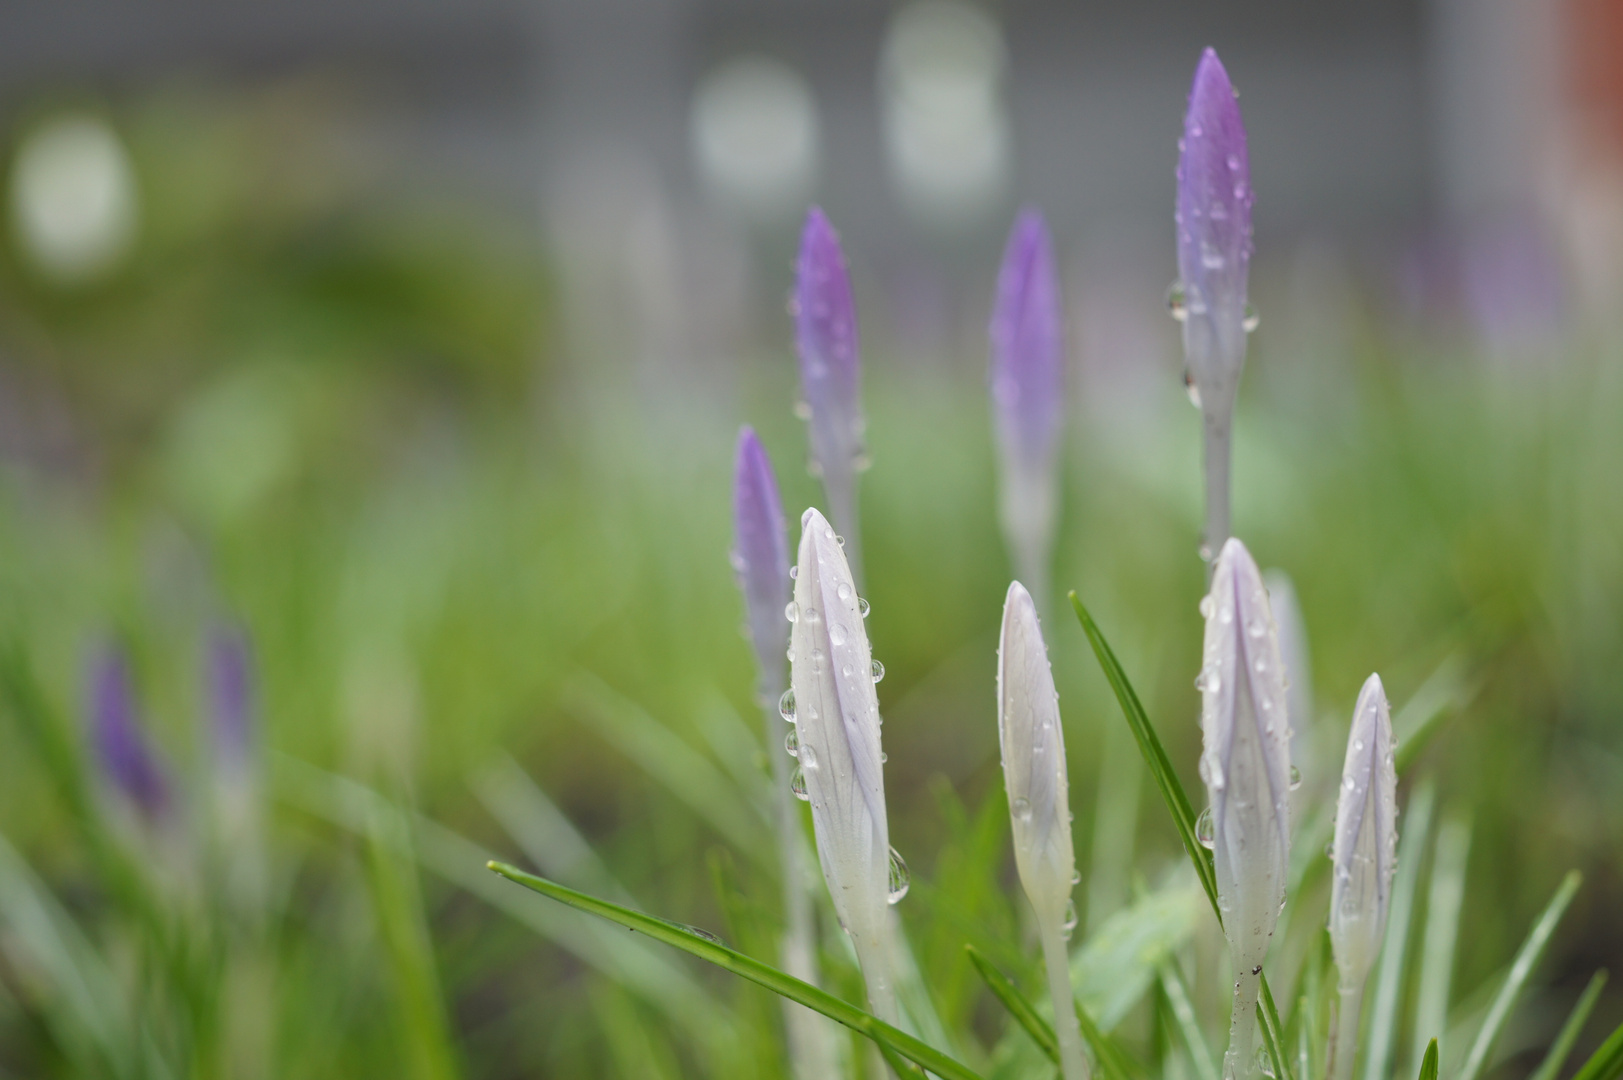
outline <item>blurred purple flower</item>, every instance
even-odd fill
[[[1188,379],[1205,417],[1208,525],[1203,543],[1209,558],[1229,535],[1228,477],[1230,421],[1246,349],[1248,269],[1252,243],[1251,188],[1246,135],[1235,92],[1215,51],[1209,48],[1202,55],[1191,88],[1177,172],[1176,222],[1181,298],[1173,302],[1174,314],[1182,320]]]
[[[1050,237],[1041,212],[1029,207],[1017,218],[1006,245],[989,332],[991,344],[991,390],[1002,466],[1000,492],[1002,523],[1014,556],[1018,576],[1029,581],[1039,602],[1047,599],[1047,566],[1055,518],[1056,454],[1063,413],[1063,328],[1059,288]]]
[[[746,425],[740,432],[737,447],[733,495],[735,542],[732,560],[745,601],[748,633],[758,661],[761,692],[775,696],[784,684],[785,657],[790,629],[784,614],[791,592],[790,565],[786,525],[771,462],[752,428]]]
[[[150,819],[160,816],[170,803],[170,789],[162,769],[141,728],[126,656],[116,645],[106,645],[92,658],[89,674],[89,688],[91,736],[100,767],[107,778]]]
[[[801,240],[793,305],[803,401],[802,414],[810,422],[811,470],[822,479],[834,523],[852,543],[856,543],[855,473],[865,465],[864,422],[859,401],[859,356],[855,308],[847,266],[837,235],[822,209],[814,206],[808,213]],[[846,549],[855,570],[855,547]]]
[[[207,645],[207,679],[216,753],[222,763],[239,766],[251,761],[254,745],[254,685],[252,657],[246,633],[239,627],[218,623],[211,630]]]

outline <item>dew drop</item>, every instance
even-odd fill
[[[791,565],[789,569],[789,575],[791,579],[797,579],[799,571],[798,565]]]
[[[798,728],[791,728],[786,735],[784,743],[785,750],[791,757],[798,756],[800,748],[798,733]]]
[[[1260,674],[1266,671],[1266,662],[1260,658],[1254,661],[1253,667],[1254,671]]]
[[[778,700],[778,707],[780,714],[785,721],[793,723],[796,718],[796,704],[794,691],[792,688],[785,691]]]
[[[1294,791],[1300,788],[1302,781],[1300,770],[1296,766],[1292,766],[1290,771],[1289,782],[1289,789]]]
[[[834,538],[838,546],[842,548],[845,546],[845,537],[836,535]]]
[[[887,903],[893,905],[898,903],[906,896],[910,886],[910,875],[907,865],[896,849],[892,846],[889,850],[888,885]]]
[[[872,680],[876,684],[884,678],[885,672],[884,665],[876,659],[871,662],[870,672]]]
[[[859,615],[865,619],[869,616],[870,610],[870,603],[864,598],[859,597],[857,602]]]
[[[1204,242],[1201,247],[1201,256],[1202,264],[1205,269],[1214,271],[1222,269],[1225,265],[1225,257],[1215,246]]]
[[[1225,605],[1219,609],[1218,616],[1219,622],[1225,625],[1232,623],[1233,619],[1233,610],[1231,606]],[[815,622],[809,608],[808,611],[808,619]]]
[[[846,641],[847,635],[845,626],[842,623],[834,622],[829,623],[829,634],[831,644],[836,647],[844,645]]]
[[[1214,610],[1215,606],[1214,602],[1210,595],[1203,597],[1198,606],[1199,614],[1205,618],[1210,618]]]
[[[801,614],[805,619],[808,624],[817,624],[820,620],[820,615],[816,608],[807,606]]]
[[[1240,167],[1240,162],[1237,154],[1229,154],[1226,159],[1228,167],[1231,171],[1237,171]]]
[[[799,608],[795,601],[790,601],[786,606],[784,610],[784,614],[787,621],[793,623],[797,622],[799,614]]]
[[[1032,818],[1033,812],[1029,800],[1023,797],[1017,797],[1011,803],[1011,812],[1015,819],[1023,823],[1029,822]]]
[[[851,599],[853,592],[851,585],[845,582],[840,582],[836,591],[837,598],[843,602]]]
[[[1272,1056],[1267,1050],[1266,1046],[1258,1048],[1256,1056],[1256,1070],[1266,1077],[1272,1078],[1276,1075]]]
[[[880,755],[880,760],[881,764],[888,763],[888,754],[882,751]]]
[[[853,667],[849,664],[843,664],[841,667],[841,677],[848,678],[853,674]]]
[[[1069,941],[1079,922],[1079,917],[1074,900],[1068,900],[1061,926],[1062,935],[1065,941]]]
[[[1355,779],[1350,776],[1345,779],[1344,785],[1346,790],[1351,791],[1355,789],[1356,785]]]
[[[1080,870],[1073,870],[1073,873],[1071,877],[1071,884],[1074,886],[1081,882],[1081,874]]]
[[[1209,850],[1214,847],[1215,838],[1213,818],[1211,807],[1206,807],[1198,817],[1195,827],[1196,839],[1201,845]]]
[[[798,759],[802,767],[806,769],[815,769],[818,765],[817,756],[813,747],[810,744],[799,747]]]
[[[719,945],[724,944],[723,940],[719,936],[712,932],[696,926],[682,926],[687,933]]]
[[[1254,305],[1247,303],[1242,320],[1242,329],[1248,334],[1254,332],[1260,324],[1260,316]]]
[[[1171,317],[1180,322],[1185,321],[1188,313],[1185,289],[1181,281],[1176,281],[1169,287],[1166,297],[1166,306]]]
[[[803,769],[797,765],[792,774],[790,782],[791,792],[799,799],[803,801],[809,801],[809,795]]]
[[[1198,409],[1202,407],[1202,399],[1198,385],[1192,373],[1186,368],[1183,376],[1187,396],[1194,407]]]

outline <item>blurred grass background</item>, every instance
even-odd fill
[[[591,847],[574,851],[654,913],[709,927],[770,957],[774,887],[757,820],[733,816],[714,775],[752,791],[766,760],[728,559],[730,454],[738,423],[753,422],[773,455],[790,512],[812,503],[786,317],[681,373],[571,333],[568,253],[540,248],[505,211],[401,193],[334,138],[331,87],[316,80],[250,93],[162,93],[42,103],[10,130],[11,152],[55,114],[87,110],[122,138],[140,191],[140,236],[106,273],[69,284],[39,271],[13,217],[0,248],[0,835],[19,854],[0,857],[0,1068],[13,1075],[582,1076],[773,1074],[783,1068],[766,1035],[742,1037],[728,1060],[641,995],[513,916],[537,897],[490,903],[479,852],[402,825],[401,805],[507,859],[534,855],[490,795],[493,771],[516,760]],[[1504,1046],[1505,1076],[1526,1068],[1594,967],[1623,965],[1623,726],[1622,362],[1606,319],[1569,318],[1558,334],[1495,351],[1450,319],[1415,316],[1378,267],[1357,266],[1313,292],[1311,264],[1263,247],[1254,288],[1261,313],[1238,418],[1235,525],[1262,562],[1292,575],[1306,620],[1316,710],[1306,791],[1326,796],[1356,688],[1375,669],[1402,703],[1445,664],[1469,690],[1416,765],[1448,810],[1475,818],[1455,987],[1462,1002],[1501,970],[1563,872],[1579,866],[1587,880],[1542,972],[1551,990]],[[1008,565],[997,531],[978,304],[949,299],[948,332],[920,340],[849,230],[866,337],[865,393],[875,465],[862,484],[871,637],[888,673],[881,687],[893,840],[913,868],[914,891],[899,909],[942,1017],[992,1045],[1000,1028],[961,952],[975,934],[1019,955],[1020,917],[998,804],[993,649]],[[1198,419],[1179,386],[1174,328],[1153,285],[1126,292],[1155,362],[1074,365],[1057,586],[1079,591],[1110,637],[1188,782],[1198,749]],[[1084,640],[1056,594],[1046,626],[1066,720],[1086,926],[1093,927],[1183,858]],[[86,658],[108,640],[129,650],[140,714],[177,793],[169,813],[149,820],[120,799],[88,751]],[[202,664],[211,626],[241,624],[251,641],[257,766],[238,786],[263,810],[250,833],[227,829]],[[686,969],[748,1031],[775,1023],[764,992]],[[966,293],[991,293],[996,238],[962,254]],[[768,239],[757,289],[776,303],[790,284],[786,248]],[[251,854],[263,875],[248,901],[230,900],[231,865]],[[361,781],[393,801],[376,805],[329,774]],[[1215,1018],[1220,974],[1196,989]],[[1623,1002],[1614,989],[1597,1014],[1615,1023]]]

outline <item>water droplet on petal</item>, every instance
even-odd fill
[[[1231,606],[1225,604],[1218,612],[1218,616],[1219,622],[1225,625],[1230,624],[1233,619],[1233,610]],[[808,618],[811,617],[808,610]]]
[[[799,614],[799,608],[795,601],[790,601],[786,606],[784,610],[784,614],[787,621],[793,623],[797,622]]]
[[[1079,921],[1079,917],[1074,900],[1068,900],[1061,926],[1062,935],[1065,941],[1069,941]]]
[[[1185,288],[1181,281],[1176,281],[1169,287],[1166,297],[1166,303],[1169,314],[1176,320],[1182,322],[1186,320],[1188,314]]]
[[[792,774],[790,782],[791,792],[802,801],[809,801],[809,797],[806,782],[802,768],[798,764]]]
[[[1191,403],[1197,409],[1202,408],[1202,399],[1198,385],[1191,371],[1186,368],[1184,372],[1184,381],[1186,392]]]
[[[798,565],[791,565],[789,569],[789,575],[791,579],[797,579],[799,570]]]
[[[884,665],[876,659],[871,662],[870,674],[873,682],[877,684],[884,678],[885,672]]]
[[[820,614],[815,607],[807,607],[801,614],[808,624],[817,624],[820,620]]]
[[[845,545],[845,537],[836,535],[834,538],[839,547],[843,548]]]
[[[845,582],[840,582],[835,593],[840,601],[848,601],[851,599],[853,592],[851,585]]]
[[[841,646],[845,643],[847,636],[846,629],[843,624],[836,622],[830,622],[829,627],[830,643],[836,647]]]
[[[888,754],[884,752],[881,752],[880,757],[880,762],[883,764],[888,762]]]
[[[1073,873],[1071,877],[1071,884],[1074,886],[1080,883],[1082,876],[1080,870],[1073,870]]]
[[[1210,595],[1203,597],[1198,606],[1199,614],[1205,618],[1210,618],[1215,607],[1214,602]]]
[[[806,769],[815,769],[818,765],[817,756],[814,749],[811,745],[804,745],[799,748],[798,759],[802,767]]]
[[[1209,850],[1213,848],[1215,843],[1215,837],[1213,817],[1211,809],[1208,805],[1199,816],[1195,825],[1195,833],[1197,841],[1204,847]]]
[[[906,896],[910,886],[910,874],[906,863],[892,846],[889,851],[888,886],[887,902],[892,905],[898,903]]]
[[[785,750],[790,756],[798,756],[799,748],[798,728],[791,728],[786,735],[784,744]]]
[[[1242,323],[1242,329],[1248,334],[1254,332],[1260,324],[1260,316],[1254,305],[1248,303],[1245,308]]]
[[[1289,789],[1293,791],[1300,788],[1302,781],[1300,770],[1294,765],[1290,769]]]
[[[857,602],[859,615],[866,620],[870,612],[870,603],[864,598],[859,597]]]
[[[1031,821],[1033,813],[1032,807],[1029,800],[1023,797],[1017,797],[1011,803],[1011,812],[1014,818],[1022,823],[1026,823]]]
[[[796,703],[794,691],[792,688],[785,691],[779,698],[778,705],[780,714],[785,721],[793,723],[796,718]]]

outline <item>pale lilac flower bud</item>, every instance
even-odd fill
[[[875,669],[856,590],[843,549],[831,525],[813,508],[804,512],[791,616],[791,690],[783,709],[796,725],[800,773],[811,808],[819,860],[840,922],[852,938],[873,1006],[880,1017],[893,1023],[896,1015],[887,922],[891,889],[891,859],[883,784],[880,719],[874,682]]]
[[[991,324],[991,388],[1001,465],[1001,516],[1019,574],[1034,583],[1038,597],[1046,596],[1047,565],[1056,516],[1057,454],[1063,411],[1063,328],[1059,288],[1050,238],[1041,213],[1029,208],[1018,217],[1005,248]]]
[[[1331,1076],[1339,1080],[1351,1077],[1364,985],[1382,945],[1397,860],[1395,747],[1388,704],[1380,677],[1373,673],[1363,686],[1355,706],[1338,797],[1332,853],[1334,865],[1328,930],[1339,975],[1340,1008],[1336,1036],[1330,1047]]]
[[[1066,940],[1077,919],[1071,897],[1075,871],[1064,742],[1055,687],[1035,604],[1027,590],[1017,580],[1008,588],[1000,637],[998,671],[998,716],[1000,745],[1019,879],[1036,915],[1047,967],[1065,1080],[1085,1080],[1090,1075],[1071,998]]]
[[[809,211],[802,234],[793,304],[804,414],[809,421],[812,472],[822,478],[834,521],[854,545],[857,539],[855,473],[865,465],[864,421],[859,400],[859,356],[856,313],[848,270],[837,234],[820,207]]]
[[[1334,868],[1329,925],[1335,958],[1344,984],[1362,984],[1377,956],[1385,926],[1396,863],[1396,780],[1393,737],[1389,707],[1379,675],[1372,674],[1363,686],[1354,710],[1338,799],[1333,848]]]
[[[1190,94],[1177,172],[1176,220],[1181,300],[1174,303],[1174,313],[1182,318],[1187,374],[1203,412],[1206,431],[1208,517],[1205,550],[1214,552],[1229,535],[1229,427],[1246,349],[1248,268],[1252,245],[1252,192],[1245,130],[1234,90],[1214,50],[1207,48],[1199,62]]]
[[[1253,558],[1238,539],[1229,539],[1216,563],[1210,594],[1201,604],[1206,623],[1201,677],[1203,750],[1199,771],[1208,791],[1218,896],[1237,980],[1225,1074],[1231,1077],[1250,1067],[1256,995],[1263,962],[1284,901],[1289,865],[1289,791],[1291,776],[1287,695],[1277,633],[1265,588]]]
[[[112,785],[149,819],[157,818],[168,808],[171,795],[164,772],[141,727],[126,657],[117,646],[107,645],[92,658],[89,675],[90,721],[92,742],[101,769]]]
[[[733,564],[745,602],[748,632],[758,662],[761,691],[774,695],[782,689],[785,657],[789,634],[783,611],[791,593],[790,564],[786,526],[770,460],[752,428],[745,426],[739,434],[734,477],[733,500],[735,535]]]

